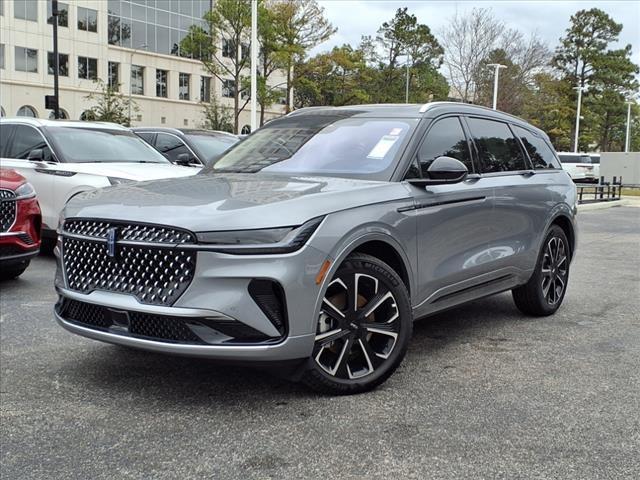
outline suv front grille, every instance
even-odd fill
[[[90,237],[106,239],[109,229],[114,227],[118,229],[118,238],[122,240],[131,241],[137,241],[149,243],[177,243],[181,244],[190,243],[194,243],[194,236],[189,232],[167,227],[151,225],[130,224],[117,222],[82,220],[72,220],[65,221],[64,230],[68,233]]]
[[[7,232],[14,224],[16,217],[16,206],[15,193],[12,191],[4,189],[0,189],[0,232]]]
[[[188,287],[194,276],[197,253],[185,251],[144,245],[116,245],[114,257],[108,255],[106,242],[98,240],[113,224],[102,222],[84,222],[91,226],[84,225],[83,221],[74,220],[65,224],[65,232],[96,237],[96,241],[89,238],[63,238],[62,257],[68,288],[83,293],[89,293],[96,290],[108,291],[133,295],[142,303],[168,306],[173,304]],[[177,237],[183,243],[193,238],[192,234],[172,229],[163,232],[163,227],[151,227],[144,234],[140,233],[135,240],[158,243],[173,243]],[[142,232],[135,229],[135,225],[117,224],[119,239],[134,240],[133,232]],[[130,232],[123,238],[123,232]]]

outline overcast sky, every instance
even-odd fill
[[[313,50],[312,54],[328,50],[337,45],[348,43],[354,46],[358,44],[362,35],[370,35],[374,36],[380,25],[394,16],[397,8],[408,6],[409,12],[416,15],[420,23],[426,24],[437,34],[456,11],[463,13],[475,7],[491,8],[495,16],[506,23],[508,27],[517,29],[526,34],[536,32],[553,50],[568,26],[571,15],[581,9],[599,8],[605,11],[617,22],[624,24],[620,37],[620,45],[632,44],[633,60],[636,64],[640,64],[640,2],[636,0],[618,1],[522,1],[504,0],[481,1],[413,1],[363,0],[318,0],[330,21],[339,30],[332,38]]]

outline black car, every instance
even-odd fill
[[[211,164],[215,159],[232,146],[239,141],[239,137],[230,133],[219,131],[154,127],[136,127],[131,130],[161,153],[170,161],[176,164],[201,167]]]

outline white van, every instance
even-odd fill
[[[576,182],[587,182],[598,183],[600,176],[599,171],[600,157],[600,153],[592,153],[590,154],[584,153],[562,152],[558,152],[558,156],[560,159],[563,169],[568,172],[572,179]]]

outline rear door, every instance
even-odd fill
[[[418,148],[416,160],[421,176],[426,177],[428,168],[436,157],[445,156],[456,158],[466,165],[471,175],[467,180],[456,184],[423,187],[411,186],[414,198],[417,230],[418,274],[419,280],[417,296],[420,300],[416,307],[416,316],[442,309],[465,300],[461,296],[473,296],[473,287],[487,280],[486,275],[490,271],[486,262],[486,253],[490,245],[492,212],[492,188],[490,182],[475,176],[469,143],[459,117],[454,115],[436,119],[429,127]]]
[[[550,188],[553,182],[550,176],[538,174],[531,163],[520,141],[516,137],[508,123],[492,119],[479,117],[467,117],[466,121],[475,146],[483,179],[490,183],[494,190],[494,208],[490,235],[491,239],[488,254],[489,265],[493,271],[507,279],[511,279],[519,282],[528,278],[530,269],[535,265],[540,235],[544,232],[551,207]]]

